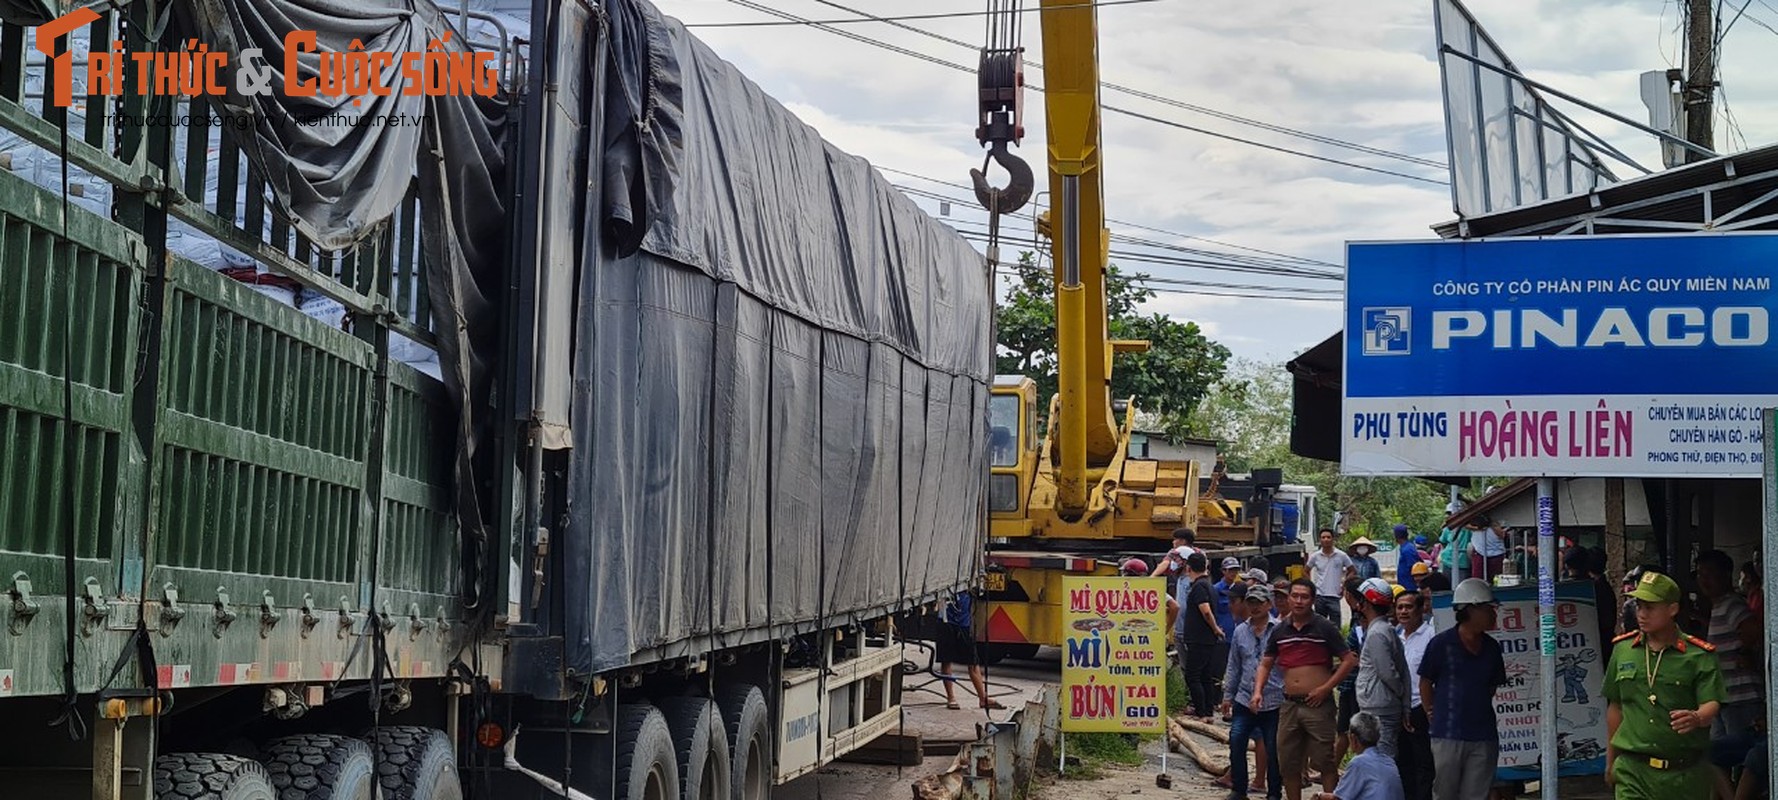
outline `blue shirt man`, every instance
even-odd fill
[[[1237,624],[1231,606],[1231,593],[1239,599],[1243,584],[1240,573],[1240,563],[1238,559],[1231,557],[1224,559],[1221,565],[1224,577],[1213,585],[1213,597],[1212,610],[1218,624],[1225,632],[1232,631]]]
[[[1394,527],[1394,537],[1397,544],[1398,555],[1397,576],[1396,582],[1409,592],[1417,592],[1418,588],[1412,572],[1412,567],[1421,561],[1420,553],[1409,536],[1409,528],[1405,525],[1399,524]]]

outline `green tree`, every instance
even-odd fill
[[[1330,525],[1333,512],[1340,512],[1347,540],[1363,535],[1375,540],[1389,535],[1394,524],[1405,523],[1415,532],[1433,535],[1441,528],[1448,499],[1448,485],[1417,478],[1371,478],[1340,475],[1337,463],[1304,458],[1290,452],[1289,439],[1293,416],[1290,377],[1282,365],[1243,360],[1232,363],[1228,374],[1194,410],[1187,423],[1194,436],[1218,440],[1231,472],[1246,472],[1257,467],[1282,467],[1286,483],[1313,485],[1318,489],[1319,506],[1325,516],[1316,525]],[[1478,496],[1481,487],[1498,481],[1489,480],[1462,489],[1470,496]]]
[[[1171,430],[1183,431],[1185,418],[1223,374],[1230,351],[1206,337],[1195,323],[1174,320],[1158,314],[1141,314],[1137,308],[1155,295],[1141,283],[1148,276],[1140,273],[1126,274],[1111,264],[1105,274],[1110,338],[1148,340],[1152,345],[1147,353],[1119,355],[1115,357],[1111,387],[1113,398],[1135,397],[1140,411],[1158,415]],[[1016,266],[1016,280],[1009,295],[997,310],[998,372],[1005,374],[1023,374],[1037,381],[1042,410],[1057,390],[1056,317],[1054,284],[1051,272],[1036,265],[1031,252],[1024,252]]]

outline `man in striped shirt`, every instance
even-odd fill
[[[1717,797],[1734,797],[1726,771],[1746,762],[1749,751],[1757,746],[1763,750],[1763,726],[1765,711],[1760,692],[1764,667],[1760,656],[1763,652],[1761,619],[1753,615],[1744,599],[1733,590],[1734,561],[1720,550],[1710,550],[1700,555],[1695,564],[1697,586],[1708,609],[1706,641],[1715,647],[1727,696],[1712,726],[1711,760],[1716,765]],[[1759,780],[1762,776],[1748,774],[1742,780]]]
[[[1278,754],[1287,798],[1300,800],[1303,788],[1299,779],[1307,765],[1318,769],[1325,792],[1332,792],[1337,784],[1339,763],[1334,759],[1335,717],[1334,689],[1357,667],[1358,654],[1348,649],[1335,624],[1315,612],[1317,587],[1311,580],[1299,578],[1291,583],[1288,597],[1290,613],[1268,637],[1257,671],[1252,694],[1263,696],[1274,669],[1284,671],[1284,692],[1279,721]]]

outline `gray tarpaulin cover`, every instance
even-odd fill
[[[681,27],[639,0],[613,0],[603,134],[595,207],[605,246],[585,253],[576,344],[570,532],[564,543],[568,580],[566,665],[584,675],[646,659],[834,624],[957,588],[974,568],[982,475],[991,311],[983,257],[946,226],[923,213],[860,159],[838,151]]]
[[[188,0],[175,5],[181,25],[239,65],[244,50],[258,48],[274,74],[273,93],[251,96],[238,94],[232,81],[220,104],[222,113],[255,121],[251,133],[238,139],[300,231],[324,249],[348,248],[386,222],[417,179],[422,207],[421,238],[442,374],[457,410],[454,500],[465,541],[478,555],[466,558],[472,603],[479,599],[480,575],[473,573],[486,538],[476,476],[487,458],[475,446],[486,439],[490,415],[470,399],[490,397],[499,329],[492,297],[506,278],[503,145],[507,108],[503,97],[409,95],[399,91],[364,98],[290,95],[283,91],[284,37],[292,31],[315,31],[317,52],[298,54],[298,68],[306,79],[314,76],[322,52],[346,52],[356,42],[363,50],[396,53],[424,52],[437,39],[452,53],[468,50],[462,34],[444,35],[453,28],[436,4],[406,0]],[[421,125],[342,124],[304,125],[298,122],[327,116],[424,119]],[[403,87],[398,60],[383,76],[383,86]]]

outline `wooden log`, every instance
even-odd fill
[[[1189,732],[1175,721],[1169,719],[1169,742],[1174,750],[1190,756],[1204,772],[1213,777],[1221,777],[1229,771],[1230,766],[1227,760],[1214,757],[1205,748],[1192,738]]]
[[[1172,719],[1187,730],[1206,736],[1226,745],[1230,743],[1230,734],[1228,729],[1205,723],[1189,717],[1175,717]]]
[[[1225,745],[1230,744],[1230,734],[1228,729],[1209,724],[1203,723],[1188,717],[1176,717],[1172,719],[1187,730],[1210,738]],[[1248,752],[1256,752],[1258,742],[1257,738],[1251,738],[1248,743]]]

